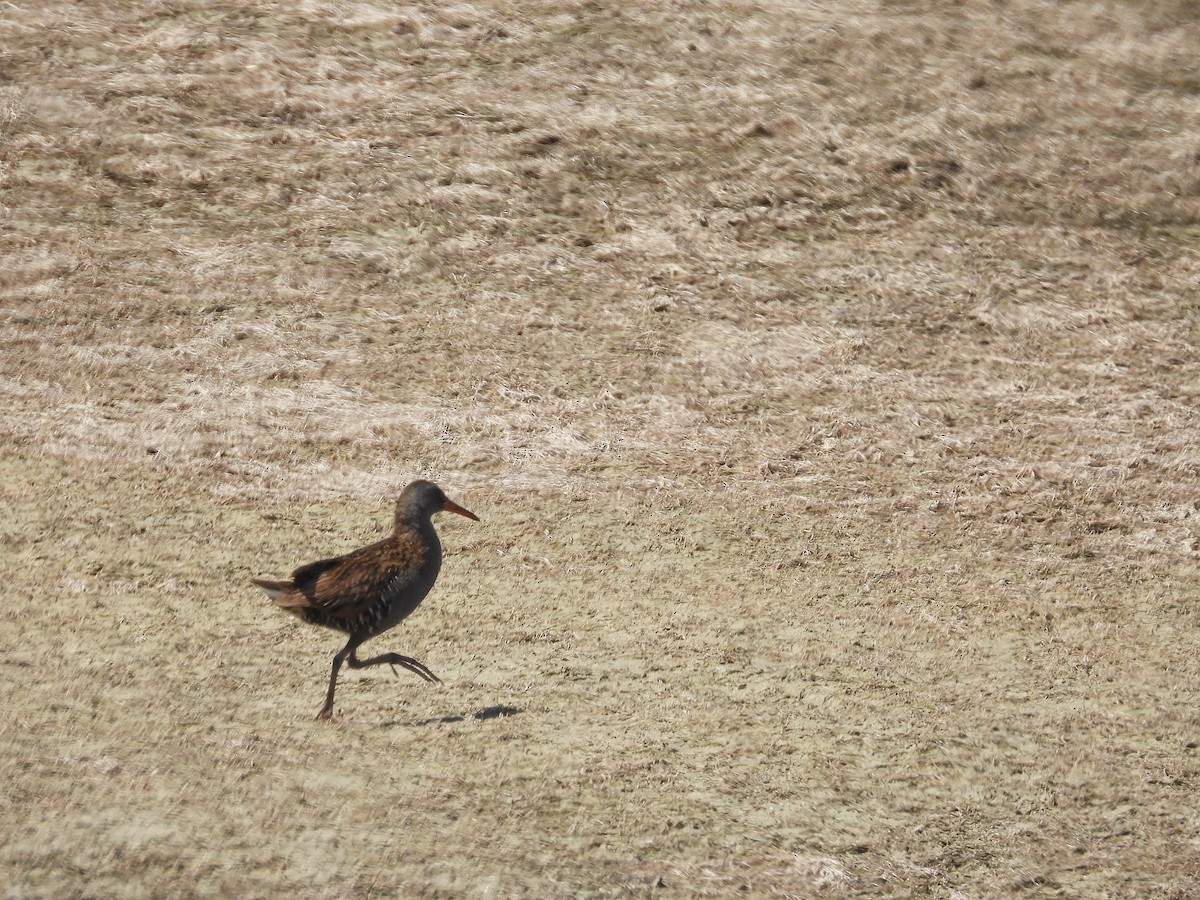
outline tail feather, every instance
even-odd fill
[[[252,583],[262,588],[269,594],[269,596],[278,603],[285,597],[294,590],[294,584],[291,582],[252,579]],[[288,605],[285,602],[280,605]]]

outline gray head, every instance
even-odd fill
[[[457,513],[473,520],[480,521],[477,516],[447,498],[439,486],[432,482],[423,479],[411,482],[402,492],[396,504],[396,524],[405,523],[414,525],[428,522],[435,513],[442,511]]]

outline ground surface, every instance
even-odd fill
[[[691,896],[1192,897],[1200,883],[1200,411],[1200,18],[1191,2],[818,3],[380,3],[46,2],[0,10],[0,749],[0,879],[8,896]],[[380,537],[400,486],[428,475],[483,521],[441,517],[447,565],[428,603],[376,646],[422,658],[446,684],[376,670],[344,674],[335,723],[313,723],[339,636],[300,625],[248,583]]]

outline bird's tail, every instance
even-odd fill
[[[262,588],[269,594],[271,598],[277,602],[283,597],[292,591],[294,587],[293,583],[289,582],[252,579],[253,583]]]

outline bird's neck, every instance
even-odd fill
[[[414,531],[426,539],[436,541],[437,539],[431,516],[414,516],[406,515],[398,511],[394,523],[394,530],[396,534]]]

